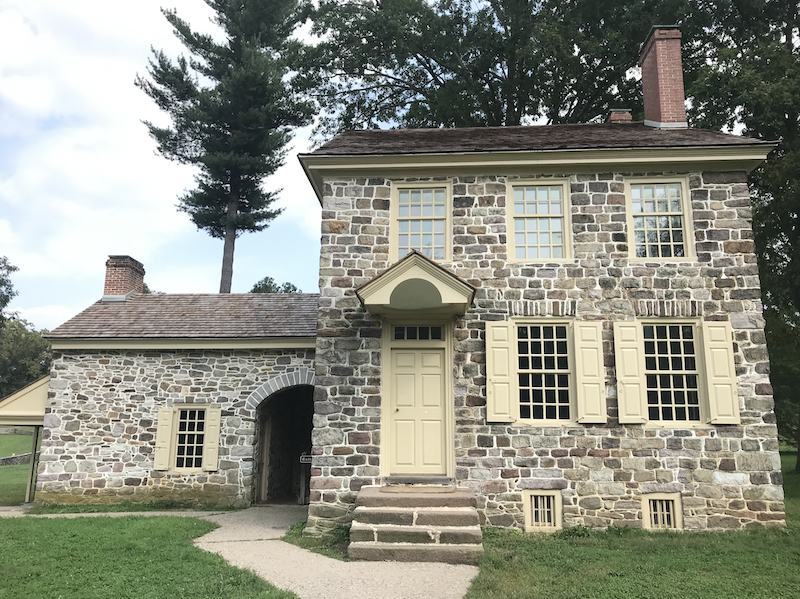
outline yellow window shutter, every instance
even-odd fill
[[[640,323],[634,322],[614,322],[615,362],[616,366],[617,392],[619,411],[619,423],[643,423],[647,420],[645,411],[646,391],[646,378],[644,374],[644,351],[642,329]]]
[[[732,340],[732,330],[729,322],[702,322],[702,337],[705,361],[705,377],[709,406],[709,422],[713,424],[739,424],[740,420],[737,389]]]
[[[219,442],[221,427],[221,407],[212,405],[206,409],[206,419],[203,452],[202,469],[205,471],[218,471],[218,460]]]
[[[159,408],[158,415],[156,439],[156,444],[153,470],[170,470],[170,451],[172,439],[173,411],[171,408]]]
[[[574,345],[577,411],[577,422],[582,423],[605,423],[607,419],[605,396],[605,370],[603,358],[602,335],[602,323],[594,321],[575,321],[573,329],[573,341]]]
[[[513,323],[506,321],[491,321],[486,323],[487,413],[487,422],[514,422],[517,418],[516,376],[514,328]]]

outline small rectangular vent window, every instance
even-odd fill
[[[525,526],[526,531],[533,532],[551,531],[560,529],[562,525],[561,512],[561,493],[549,491],[523,491]]]
[[[667,494],[659,493],[657,494],[647,494],[642,497],[644,512],[643,516],[645,528],[653,530],[683,530],[682,514],[682,510],[679,493],[673,493]]]
[[[180,409],[179,416],[176,455],[176,468],[202,468],[205,424],[205,410],[191,409]]]
[[[394,326],[394,340],[442,340],[442,326],[426,326]]]

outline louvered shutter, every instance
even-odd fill
[[[578,423],[605,423],[607,419],[605,396],[605,370],[603,358],[602,335],[602,323],[593,321],[575,321],[573,329],[573,336],[575,363],[577,418]]]
[[[203,453],[202,469],[205,471],[218,471],[218,452],[221,427],[221,407],[217,406],[209,406],[206,410],[205,421],[206,419]]]
[[[494,321],[486,323],[487,411],[487,422],[513,422],[517,419],[516,378],[514,336],[514,328],[513,323],[506,321],[499,322]]]
[[[709,407],[709,422],[713,424],[739,424],[740,420],[737,389],[732,340],[732,330],[729,322],[702,322],[702,337],[705,360],[705,377]]]
[[[173,411],[171,408],[159,408],[158,415],[156,439],[156,446],[154,456],[154,470],[158,470],[162,471],[170,469],[170,450],[172,441]]]
[[[614,322],[614,335],[619,423],[643,423],[647,421],[645,409],[646,389],[646,378],[644,374],[644,351],[641,324],[636,322]]]

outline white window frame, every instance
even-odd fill
[[[158,410],[156,444],[153,470],[171,472],[183,474],[197,474],[218,470],[218,453],[221,428],[221,407],[216,404],[177,404],[170,408],[162,408]],[[179,418],[181,410],[201,410],[205,412],[205,419],[202,463],[201,467],[176,467],[179,427]]]
[[[732,330],[729,321],[705,321],[694,318],[642,318],[631,321],[614,322],[614,342],[619,420],[621,424],[642,424],[648,428],[675,429],[708,428],[721,424],[741,424]],[[700,408],[700,421],[678,420],[649,420],[647,408],[647,391],[643,331],[643,325],[673,325],[692,325],[695,330],[695,356],[698,374],[698,392]]]
[[[629,260],[633,262],[684,262],[696,260],[696,255],[693,222],[693,212],[690,191],[687,177],[677,176],[655,176],[651,177],[625,178],[626,214],[627,240]],[[634,231],[634,216],[639,216],[640,212],[634,215],[633,210],[632,186],[649,184],[661,185],[668,184],[677,184],[681,186],[682,204],[682,219],[685,256],[681,257],[636,257]]]
[[[547,533],[554,532],[562,529],[563,525],[562,504],[562,494],[560,490],[523,490],[521,494],[523,503],[524,524],[525,532],[536,533],[534,532]],[[548,526],[534,523],[533,506],[533,497],[552,497],[552,513],[553,517],[552,524]]]
[[[515,263],[528,263],[535,264],[567,262],[573,261],[573,236],[571,220],[571,207],[570,182],[568,178],[545,178],[541,179],[524,179],[508,180],[506,186],[506,229],[507,261]],[[515,218],[520,216],[514,214],[514,189],[521,187],[546,187],[561,187],[562,203],[562,218],[563,250],[564,256],[560,258],[516,258],[515,229]],[[528,216],[533,219],[539,216]]]
[[[605,367],[603,363],[602,323],[598,321],[584,321],[562,318],[538,318],[517,317],[504,321],[490,321],[486,323],[486,376],[487,422],[505,422],[520,426],[540,425],[549,426],[574,426],[580,424],[601,424],[607,422],[605,379]],[[570,409],[570,419],[546,419],[522,418],[520,414],[517,328],[521,325],[557,326],[562,325],[567,326]]]
[[[684,529],[683,518],[683,510],[680,493],[647,493],[641,495],[642,505],[642,519],[643,527],[648,530],[661,531],[680,531]],[[673,504],[673,527],[668,527],[654,526],[652,522],[651,500],[662,501],[671,501]]]
[[[445,256],[442,260],[430,258],[436,262],[448,262],[452,260],[453,233],[452,217],[453,205],[452,180],[444,181],[427,181],[417,182],[393,181],[391,190],[390,211],[391,222],[390,229],[389,249],[390,263],[395,263],[403,258],[398,255],[399,249],[399,223],[401,219],[399,215],[399,194],[401,190],[414,190],[445,189],[445,197],[444,235],[445,251]]]

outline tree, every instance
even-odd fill
[[[251,290],[250,293],[300,293],[303,292],[293,284],[288,282],[278,285],[272,277],[267,276],[256,283]]]
[[[0,329],[5,322],[6,318],[4,311],[7,306],[17,293],[14,289],[10,279],[10,274],[17,271],[19,269],[10,263],[7,257],[0,255]]]
[[[179,197],[178,209],[188,213],[197,227],[224,241],[220,293],[230,293],[235,240],[242,232],[263,231],[282,210],[273,206],[279,192],[264,190],[263,181],[283,164],[292,129],[307,123],[311,113],[311,106],[297,98],[288,81],[289,69],[285,57],[292,43],[290,38],[298,22],[297,0],[204,0],[217,13],[213,20],[224,32],[224,42],[217,43],[212,36],[196,32],[172,10],[161,10],[191,58],[181,56],[174,62],[162,51],[154,49],[148,68],[149,79],[137,77],[136,84],[173,120],[170,127],[161,127],[145,121],[150,134],[157,143],[159,153],[167,159],[197,167],[196,188]]]
[[[31,324],[22,319],[10,318],[0,332],[0,399],[33,382],[49,372],[51,361],[51,351],[50,344],[41,336],[48,331],[36,331]]]
[[[686,37],[700,36],[707,15],[690,0],[612,2],[590,0],[321,0],[313,16],[312,30],[324,40],[314,48],[305,49],[307,81],[325,112],[318,127],[325,136],[343,129],[385,126],[416,127],[454,127],[519,125],[541,120],[551,123],[586,122],[605,113],[609,107],[629,107],[640,113],[640,83],[626,74],[638,59],[639,47],[653,23],[682,23]],[[691,45],[687,64],[699,63],[702,57]]]
[[[713,26],[709,31],[713,42],[708,49],[709,61],[700,68],[693,90],[694,100],[690,115],[697,124],[712,128],[743,126],[745,135],[779,141],[777,148],[751,176],[755,243],[760,265],[762,292],[772,366],[771,371],[779,433],[783,441],[800,442],[798,411],[800,407],[800,249],[800,44],[796,33],[800,24],[800,8],[795,0],[756,1],[728,1],[716,2]],[[800,454],[796,469],[800,472]]]

